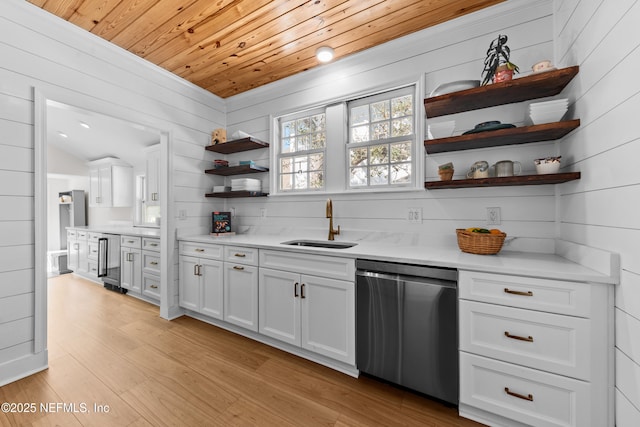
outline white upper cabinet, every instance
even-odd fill
[[[160,144],[158,144],[147,148],[146,173],[145,203],[149,206],[154,205],[160,205]]]
[[[105,158],[98,160],[89,162],[90,174],[90,186],[89,207],[131,207],[133,203],[133,168],[129,165],[115,158]]]

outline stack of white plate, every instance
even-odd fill
[[[530,115],[531,119],[534,124],[542,124],[560,121],[565,114],[568,108],[568,99],[564,98],[550,101],[533,103],[530,104]]]
[[[231,179],[231,191],[261,191],[261,181],[257,179],[242,178],[244,179]]]

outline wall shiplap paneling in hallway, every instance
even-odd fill
[[[186,169],[191,162],[194,169],[201,169],[204,153],[199,153],[199,159],[181,156],[181,150],[190,145],[203,152],[202,147],[208,143],[212,129],[225,126],[225,105],[223,100],[156,67],[21,0],[5,0],[0,11],[0,55],[3,59],[0,74],[0,201],[11,203],[0,215],[0,307],[16,298],[34,298],[34,266],[34,206],[34,155],[35,107],[35,90],[45,98],[168,132],[174,140],[174,150],[168,156]],[[9,334],[7,342],[15,346],[0,350],[0,384],[15,378],[25,371],[41,369],[47,365],[42,353],[32,354],[33,343],[23,343],[24,338],[33,340],[38,323],[34,325],[34,307],[24,307],[31,310],[24,321],[8,321],[0,316],[0,330]],[[173,221],[178,212],[169,212],[169,218],[162,218],[169,228],[169,252],[166,257],[172,264],[170,277],[166,278],[170,295],[164,310],[177,309],[174,296],[177,256],[173,256],[175,228],[185,225]],[[209,210],[210,201],[201,196],[201,189],[196,185],[195,189],[181,187],[169,189],[169,197],[176,193],[198,208],[198,213]],[[193,215],[188,225],[197,229],[208,229],[209,215]],[[12,284],[15,279],[25,281],[24,287]],[[30,360],[33,366],[27,366],[24,360]]]

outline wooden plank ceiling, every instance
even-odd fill
[[[314,55],[319,46],[331,46],[335,51],[337,59],[504,1],[499,0],[27,0],[31,3],[180,76],[221,97],[226,98],[307,70],[320,65]]]

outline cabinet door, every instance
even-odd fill
[[[77,267],[78,271],[86,273],[88,270],[88,244],[86,240],[78,240],[77,244],[78,246],[78,252],[77,257],[78,259],[77,263],[78,263]]]
[[[355,287],[353,282],[349,282],[304,275],[301,281],[301,342],[302,347],[320,354],[351,364],[355,363]]]
[[[68,240],[67,245],[68,259],[67,262],[68,269],[72,271],[78,271],[79,259],[78,260],[79,252],[79,243],[75,240]]]
[[[137,249],[121,248],[121,286],[126,289],[133,292],[141,293],[142,289],[142,262],[141,251]]]
[[[89,206],[93,207],[100,206],[100,200],[101,202],[100,193],[100,183],[99,168],[90,169],[90,185]]]
[[[131,207],[133,203],[134,192],[133,194],[134,185],[133,170],[130,166],[114,165],[109,168],[110,180],[108,187],[110,192],[110,206],[117,207]]]
[[[223,319],[223,262],[205,259],[198,259],[199,266],[201,293],[199,297],[200,301],[200,312],[217,319]]]
[[[160,201],[159,180],[160,151],[152,151],[147,154],[146,169],[146,189],[145,200],[148,205],[159,205]]]
[[[184,256],[179,256],[179,306],[195,311],[199,311],[200,307],[200,277],[198,274],[199,266],[198,259],[196,258]]]
[[[300,346],[300,275],[283,271],[259,268],[259,333],[295,345]]]
[[[99,176],[99,191],[100,199],[99,206],[109,207],[112,206],[112,196],[111,192],[112,187],[112,183],[111,166],[102,166],[98,168]]]
[[[224,283],[224,320],[228,322],[254,331],[258,331],[258,267],[246,265],[225,262]]]

